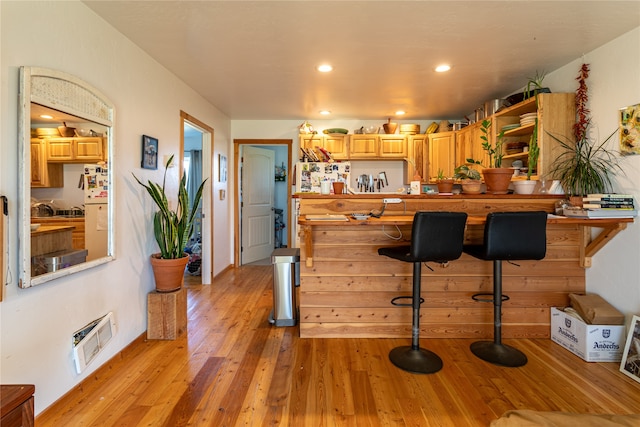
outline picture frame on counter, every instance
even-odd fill
[[[634,315],[629,330],[620,366],[620,371],[624,374],[630,377],[640,383],[640,316]]]
[[[146,135],[142,135],[142,157],[141,166],[143,169],[147,169],[156,170],[158,163],[158,139]]]

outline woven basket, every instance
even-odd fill
[[[405,134],[414,135],[420,133],[420,125],[418,124],[400,124],[400,134]]]

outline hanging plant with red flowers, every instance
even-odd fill
[[[588,126],[590,110],[587,108],[588,98],[588,89],[586,84],[586,80],[589,75],[589,64],[582,64],[578,77],[575,79],[580,83],[576,92],[575,102],[576,106],[576,122],[574,125],[574,134],[576,141],[580,141],[586,138],[586,134]]]

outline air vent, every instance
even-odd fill
[[[111,312],[102,317],[93,321],[73,334],[73,347],[74,359],[77,373],[80,374],[86,367],[102,350],[115,334],[115,324],[113,320],[113,313]]]

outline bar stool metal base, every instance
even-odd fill
[[[421,348],[415,348],[411,346],[399,346],[390,351],[389,358],[392,363],[399,368],[412,373],[422,373],[427,374],[437,372],[443,368],[443,363],[440,357],[431,351]]]
[[[498,344],[492,341],[479,341],[471,344],[470,348],[473,354],[483,360],[498,365],[508,367],[517,367],[524,366],[528,361],[528,360],[525,354],[513,347],[502,344]]]

